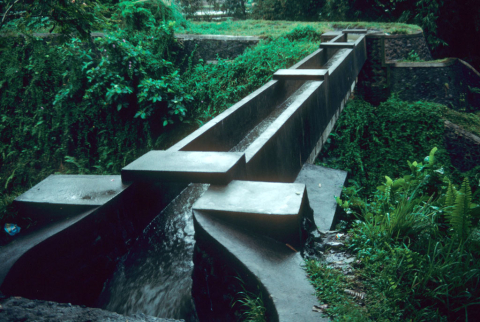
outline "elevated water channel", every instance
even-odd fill
[[[191,205],[208,189],[208,184],[190,184],[146,227],[129,252],[122,258],[113,275],[106,283],[98,301],[99,306],[108,310],[126,314],[140,313],[160,317],[185,319],[187,321],[197,321],[191,294],[193,262],[192,257],[195,243]],[[224,151],[245,152],[248,160],[255,153],[249,149],[291,106],[305,101],[305,92],[313,91],[322,82],[314,81],[271,81],[199,130],[200,135],[194,133],[171,148],[171,150]],[[345,49],[340,49],[327,55],[318,51],[291,68],[335,68],[345,56]],[[228,129],[229,138],[215,138],[208,141],[208,131],[214,131],[217,126],[230,126],[226,122],[228,116],[240,110],[243,106],[248,104],[252,106],[246,116],[236,128]],[[207,137],[202,143],[201,135]]]
[[[191,294],[193,264],[194,234],[192,211],[192,205],[208,188],[209,184],[191,184],[175,199],[148,226],[137,240],[128,254],[123,257],[113,276],[107,283],[99,299],[99,304],[102,308],[124,314],[142,313],[153,316],[184,319],[188,321],[196,321]],[[235,146],[229,151],[236,152],[244,152],[269,126],[280,115],[308,88],[310,82],[306,82],[289,97],[279,104],[275,106],[273,110]]]

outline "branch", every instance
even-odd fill
[[[5,21],[5,19],[8,13],[16,3],[20,1],[21,0],[16,0],[13,4],[9,5],[11,6],[6,9],[8,10],[6,10],[1,22],[0,23],[0,28],[2,27]]]

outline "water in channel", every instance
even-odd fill
[[[191,276],[193,268],[192,258],[194,243],[194,232],[191,208],[193,204],[208,188],[208,184],[191,184],[164,209],[145,229],[130,251],[121,260],[112,278],[108,281],[99,299],[99,306],[107,310],[128,315],[137,313],[166,318],[184,319],[188,322],[196,321],[191,294]]]

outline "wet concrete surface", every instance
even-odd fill
[[[78,306],[67,303],[59,303],[47,301],[31,300],[20,297],[11,297],[2,300],[0,297],[0,321],[7,322],[87,322],[142,322],[174,322],[179,320],[157,318],[141,314],[137,314],[126,316],[96,308],[88,308],[84,306]]]
[[[319,314],[312,311],[312,306],[319,303],[314,294],[314,289],[307,279],[306,274],[302,266],[303,260],[299,253],[293,250],[284,244],[262,236],[258,236],[247,233],[243,230],[235,228],[201,211],[194,210],[195,222],[195,227],[198,237],[209,244],[221,258],[232,263],[237,268],[245,267],[252,275],[243,275],[255,281],[269,296],[266,300],[268,319],[275,321],[284,321],[288,322],[295,321],[328,321],[328,318],[324,318]]]
[[[274,73],[273,78],[275,80],[324,80],[328,75],[328,70],[322,69],[279,69]]]

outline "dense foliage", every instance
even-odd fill
[[[173,35],[175,23],[164,20],[171,17],[169,9],[161,10],[142,2],[123,1],[110,9],[111,30],[106,30],[103,37],[97,37],[92,41],[84,41],[76,37],[60,39],[54,37],[38,38],[29,33],[24,37],[1,37],[0,69],[5,71],[0,85],[0,225],[16,216],[10,206],[14,197],[54,172],[66,173],[119,173],[121,168],[148,150],[155,148],[164,148],[173,142],[171,132],[185,124],[192,130],[194,124],[202,124],[269,80],[276,69],[288,67],[316,49],[316,45],[301,37],[280,38],[266,41],[232,61],[220,60],[217,65],[192,64]],[[22,227],[28,227],[28,219],[15,218]]]
[[[366,197],[374,192],[378,183],[384,175],[395,177],[407,174],[410,170],[405,163],[398,161],[403,159],[414,160],[419,159],[426,154],[432,145],[438,146],[437,158],[445,165],[445,171],[449,174],[459,183],[464,177],[468,177],[471,182],[479,182],[480,165],[462,174],[451,165],[448,153],[445,149],[443,141],[444,125],[444,116],[452,118],[451,111],[438,104],[419,101],[414,103],[401,101],[394,96],[378,106],[374,106],[360,99],[356,99],[349,102],[336,124],[317,162],[325,166],[347,170],[350,174],[350,183],[362,189],[361,194]]]
[[[274,72],[279,69],[289,67],[298,61],[300,57],[304,57],[316,50],[317,45],[309,41],[308,27],[307,32],[299,37],[287,36],[258,44],[254,49],[247,49],[243,54],[232,61],[228,61],[220,59],[217,64],[207,65],[199,64],[190,68],[183,76],[184,82],[197,103],[193,112],[195,117],[200,124],[210,119],[230,106],[271,79]]]
[[[346,211],[358,219],[349,232],[348,248],[356,257],[353,277],[348,278],[337,270],[314,261],[307,261],[306,266],[320,300],[329,304],[326,311],[340,320],[368,321],[372,320],[391,321],[415,320],[422,321],[449,321],[468,320],[478,316],[480,295],[480,231],[478,224],[480,217],[480,207],[472,203],[473,196],[468,179],[464,179],[462,185],[455,186],[435,161],[435,147],[423,162],[408,162],[410,173],[394,180],[387,176],[385,181],[368,200],[361,198],[356,189],[347,189],[345,196],[337,201]],[[355,290],[352,294],[363,294],[360,299],[351,296],[345,289]]]

